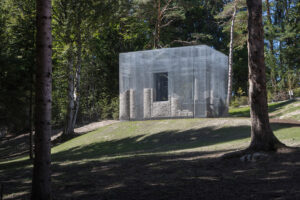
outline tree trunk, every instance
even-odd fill
[[[74,77],[73,72],[74,74],[73,65],[73,59],[72,48],[71,46],[69,50],[68,61],[68,103],[66,117],[66,121],[65,126],[64,135],[69,135],[74,133],[73,121],[74,113],[74,105],[75,107],[74,98]]]
[[[76,123],[79,108],[80,100],[80,86],[81,68],[82,58],[81,54],[82,50],[81,30],[80,26],[81,24],[81,17],[79,13],[77,28],[78,26],[77,39],[77,56],[76,71],[76,75],[75,93],[75,111],[72,124],[73,130],[74,130]]]
[[[157,17],[155,27],[154,42],[154,47],[155,49],[159,48],[160,38],[160,34],[161,18],[161,0],[157,0],[157,4],[156,2],[157,8]]]
[[[51,0],[36,0],[37,10],[37,24],[36,43],[37,55],[36,59],[37,63],[36,78],[36,100],[35,123],[35,154],[32,185],[32,193],[31,200],[51,200],[51,174],[50,170],[51,162],[51,109],[52,98],[51,96],[52,84],[52,46],[51,23]]]
[[[269,121],[267,100],[266,81],[265,69],[264,54],[264,44],[262,18],[262,0],[247,0],[248,12],[248,57],[249,79],[249,92],[251,112],[251,142],[248,150],[259,151],[273,151],[284,145],[276,138],[271,129]]]
[[[267,13],[267,17],[270,24],[272,24],[271,15],[270,11],[270,7],[269,0],[266,0]],[[273,54],[274,53],[273,40],[271,39],[269,39],[271,53]]]
[[[30,89],[29,106],[28,120],[29,132],[29,156],[30,160],[33,160],[33,136],[32,119],[33,97],[33,77],[32,73],[33,73],[31,69],[30,72]]]
[[[234,11],[232,17],[231,27],[230,34],[230,41],[229,58],[228,75],[228,83],[227,100],[227,106],[229,106],[231,101],[232,93],[232,87],[233,71],[232,66],[233,68],[233,48],[234,30],[234,25],[237,11],[237,7],[236,2],[234,6]]]

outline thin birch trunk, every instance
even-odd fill
[[[73,119],[72,126],[73,130],[74,130],[76,123],[79,108],[80,100],[80,80],[81,72],[82,56],[81,51],[82,53],[82,48],[81,31],[81,27],[80,29],[81,22],[81,18],[79,13],[78,25],[77,40],[77,46],[78,44],[77,51],[77,55],[76,72],[76,81],[74,93],[75,99],[75,111]]]
[[[228,75],[228,83],[227,100],[227,106],[229,106],[231,101],[232,93],[232,88],[233,70],[233,49],[234,31],[234,27],[235,21],[237,10],[237,4],[235,3],[234,7],[234,11],[232,17],[231,25],[230,36],[230,40],[229,57]]]

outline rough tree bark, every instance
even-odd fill
[[[264,55],[264,37],[262,19],[262,0],[247,0],[248,12],[248,57],[249,79],[249,93],[251,113],[251,142],[248,150],[255,151],[274,151],[279,148],[284,146],[275,136],[270,126],[268,112],[267,98],[266,83],[265,66]]]
[[[72,47],[70,47],[67,60],[68,60],[68,103],[66,116],[66,120],[64,133],[65,135],[69,135],[74,133],[73,121],[74,113],[74,109],[75,105],[74,100],[74,75],[73,64],[73,60]]]
[[[51,152],[50,154],[51,146],[51,106],[52,100],[51,96],[52,84],[52,46],[51,23],[51,0],[36,0],[37,20],[36,47],[37,51],[36,60],[37,64],[36,75],[36,99],[35,122],[35,154],[32,185],[32,193],[31,200],[51,200],[51,174],[50,170],[51,162]]]
[[[228,75],[228,83],[227,100],[227,106],[229,106],[231,101],[232,93],[232,85],[233,71],[232,66],[233,68],[233,47],[234,31],[234,27],[235,21],[237,10],[237,3],[235,3],[234,7],[234,11],[232,15],[231,27],[230,34],[230,40],[229,57]]]
[[[29,106],[29,111],[28,115],[29,115],[28,119],[29,133],[29,156],[30,160],[33,160],[33,134],[32,119],[33,97],[33,77],[32,73],[33,73],[32,69],[30,69],[30,89]]]

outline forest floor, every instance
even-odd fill
[[[91,132],[79,136],[52,148],[52,181],[53,199],[130,200],[205,199],[221,200],[244,199],[277,199],[300,199],[300,151],[275,153],[261,160],[249,162],[242,162],[240,158],[220,159],[224,154],[246,148],[249,143],[250,129],[250,119],[246,116],[248,111],[239,109],[232,109],[230,113],[233,117],[214,119],[184,119],[143,121],[114,123]],[[23,155],[11,157],[7,160],[7,155],[0,153],[0,181],[4,186],[4,199],[29,199],[31,182],[32,168],[31,162]],[[270,116],[276,116],[271,121],[272,128],[277,137],[286,144],[293,147],[300,147],[300,122],[297,115],[287,115],[298,110],[299,101],[276,103],[270,106]],[[0,142],[1,151],[5,148]]]

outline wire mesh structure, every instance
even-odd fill
[[[120,120],[138,120],[168,118],[181,118],[185,117],[189,118],[198,117],[219,117],[225,115],[227,110],[226,105],[228,70],[228,57],[222,53],[205,45],[160,49],[125,53],[121,53],[119,57],[120,101],[120,111],[119,116]]]

